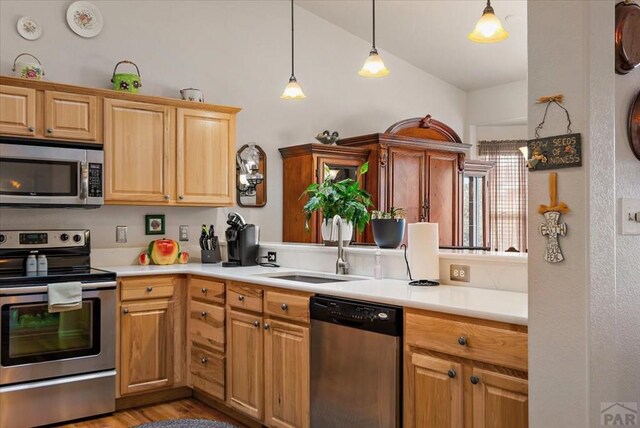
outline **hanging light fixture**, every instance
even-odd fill
[[[504,40],[510,35],[503,27],[500,21],[496,16],[489,0],[487,0],[487,5],[484,10],[483,14],[476,24],[474,31],[468,35],[469,40],[478,43],[492,43]]]
[[[362,68],[358,73],[361,77],[383,77],[389,75],[389,70],[385,66],[383,61],[377,51],[375,43],[375,0],[372,0],[373,21],[373,27],[372,48],[367,59],[365,61]]]
[[[291,0],[291,75],[289,81],[280,97],[282,99],[293,100],[306,98],[299,83],[298,83],[294,73],[294,5],[293,0]]]

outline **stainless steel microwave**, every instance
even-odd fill
[[[38,141],[29,141],[16,143],[1,141],[0,146],[0,206],[27,207],[62,207],[97,208],[104,204],[103,194],[104,156],[102,148],[70,147],[62,147],[49,145],[38,145]]]

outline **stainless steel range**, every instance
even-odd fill
[[[0,427],[7,428],[33,427],[115,411],[115,325],[116,277],[114,273],[90,268],[90,234],[88,230],[39,230],[35,231],[0,231]],[[79,281],[82,288],[82,308],[66,312],[48,313],[48,284]],[[47,270],[31,271],[31,254],[47,261]]]

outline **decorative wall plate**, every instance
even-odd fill
[[[42,27],[39,22],[32,18],[27,16],[24,16],[17,20],[17,31],[24,39],[32,41],[40,38],[42,34]]]
[[[640,64],[640,6],[633,2],[621,2],[616,4],[615,11],[616,18],[615,27],[615,36],[616,62],[615,69],[618,74],[627,74]]]
[[[629,139],[632,151],[633,151],[636,157],[640,160],[640,92],[639,92],[630,110],[629,117]]]
[[[97,36],[101,31],[103,27],[103,18],[98,8],[90,2],[84,1],[76,1],[69,6],[66,16],[67,22],[72,31],[81,36],[81,37],[90,38]]]

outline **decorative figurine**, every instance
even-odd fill
[[[557,202],[557,173],[554,172],[549,174],[549,182],[550,206],[540,205],[538,212],[544,215],[545,221],[540,227],[540,235],[548,237],[548,240],[544,257],[545,260],[550,263],[557,263],[565,260],[559,244],[559,237],[567,234],[567,223],[560,223],[560,215],[569,212],[569,207],[563,202]]]

